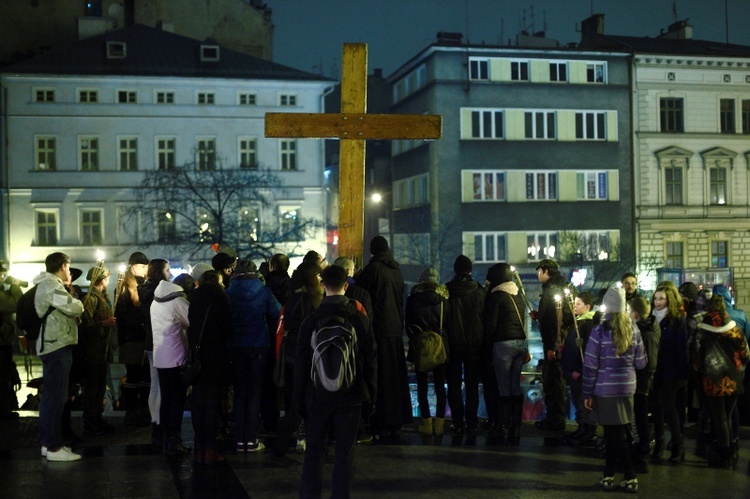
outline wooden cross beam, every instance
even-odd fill
[[[341,113],[312,114],[308,113],[267,113],[265,121],[265,136],[276,138],[328,138],[341,140],[340,155],[339,196],[339,255],[353,257],[358,264],[362,262],[364,227],[364,184],[366,139],[440,139],[442,134],[442,118],[438,115],[397,115],[367,114],[367,43],[344,44],[342,62],[341,101]]]

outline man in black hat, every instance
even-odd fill
[[[453,422],[451,428],[457,435],[467,431],[470,435],[477,431],[479,398],[478,391],[481,364],[480,353],[482,348],[483,330],[482,316],[486,294],[486,290],[472,278],[472,262],[466,255],[459,255],[454,262],[454,278],[446,284],[449,292],[446,328],[450,353],[447,369],[448,399],[451,410]],[[466,388],[466,404],[464,405],[461,386],[462,380]]]
[[[237,263],[237,258],[226,253],[218,252],[212,259],[211,263],[214,269],[221,274],[224,286],[228,287],[230,279]]]
[[[375,442],[398,438],[402,424],[412,423],[412,411],[403,341],[404,312],[403,305],[404,282],[399,265],[390,252],[387,240],[381,236],[375,236],[370,243],[371,260],[355,278],[355,283],[366,289],[372,298],[373,310],[372,324],[377,344],[377,353],[378,379],[375,411],[370,420],[370,428]]]
[[[566,324],[565,317],[572,317],[572,313],[564,313],[567,309],[566,297],[563,290],[569,285],[560,272],[558,265],[553,259],[542,259],[536,266],[538,280],[542,283],[542,294],[540,298],[538,312],[533,313],[538,321],[539,329],[543,344],[544,358],[542,373],[542,379],[545,398],[546,418],[535,423],[539,429],[554,431],[565,431],[565,414],[564,407],[565,399],[559,349],[562,344],[561,332],[574,324]],[[555,296],[558,296],[562,306],[558,309]]]

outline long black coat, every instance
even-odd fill
[[[447,306],[449,292],[445,286],[434,283],[418,283],[413,288],[406,302],[405,317],[405,328],[410,340],[419,331],[434,331],[444,336],[446,317],[449,312]],[[410,350],[407,360],[414,361],[414,352]]]
[[[385,337],[402,337],[403,332],[404,314],[403,310],[404,282],[398,262],[394,260],[390,252],[386,251],[372,256],[369,263],[355,278],[355,283],[369,291],[373,304],[373,328],[376,338]]]

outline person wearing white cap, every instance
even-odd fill
[[[614,489],[615,465],[619,461],[625,475],[619,485],[625,492],[638,492],[638,483],[632,463],[626,435],[628,427],[633,420],[634,395],[636,386],[636,369],[644,368],[647,361],[640,333],[627,312],[624,289],[618,285],[608,289],[603,299],[602,305],[605,313],[605,321],[592,330],[586,349],[583,370],[583,389],[584,403],[587,409],[595,411],[597,421],[604,427],[605,448],[605,463],[602,477],[598,483],[605,491]]]

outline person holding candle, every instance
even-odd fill
[[[546,415],[545,420],[535,422],[536,427],[543,430],[561,432],[565,430],[565,413],[564,409],[565,393],[562,375],[559,350],[562,346],[561,331],[573,326],[573,317],[571,312],[562,307],[562,300],[564,296],[564,290],[569,285],[560,272],[558,264],[554,260],[548,259],[541,259],[536,267],[538,280],[542,283],[542,294],[540,298],[538,312],[532,312],[532,317],[538,321],[540,334],[542,339],[545,358],[542,373],[542,378],[545,397]]]
[[[84,380],[82,401],[83,405],[83,424],[85,433],[100,435],[113,432],[115,427],[103,420],[103,400],[106,388],[107,370],[107,358],[108,341],[110,329],[116,325],[116,319],[113,314],[111,302],[106,292],[110,276],[110,272],[101,259],[94,268],[89,269],[86,277],[90,282],[90,289],[83,301],[84,309],[79,330],[79,341],[83,352]]]

